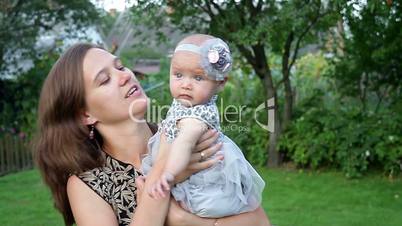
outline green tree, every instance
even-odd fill
[[[402,41],[402,5],[400,1],[366,1],[351,0],[344,4],[337,5],[340,18],[335,34],[330,43],[334,48],[333,54],[328,59],[329,65],[324,72],[325,77],[306,77],[309,73],[303,73],[303,77],[298,78],[300,87],[308,91],[301,101],[296,104],[296,119],[289,130],[281,138],[281,150],[298,165],[315,168],[320,167],[335,167],[342,170],[347,177],[359,177],[370,169],[381,169],[390,177],[402,172],[402,119],[401,115],[402,109],[401,99],[402,83],[401,63]],[[298,65],[298,75],[304,69]],[[313,61],[309,60],[306,65],[313,66]]]
[[[35,130],[38,101],[43,81],[58,57],[56,54],[50,54],[34,61],[35,67],[20,75],[14,79],[0,79],[0,94],[2,98],[0,102],[0,127],[5,128],[12,128],[16,131],[25,133],[30,137]]]
[[[139,1],[132,9],[135,16],[143,21],[148,19],[156,29],[166,25],[166,16],[170,22],[185,32],[197,32],[208,33],[222,38],[228,41],[231,46],[236,48],[246,63],[252,67],[255,74],[264,85],[266,100],[273,98],[275,102],[275,131],[269,135],[269,144],[267,148],[269,166],[276,166],[280,164],[280,159],[276,148],[278,139],[281,133],[291,121],[293,96],[290,77],[292,68],[296,60],[300,48],[309,43],[317,42],[317,32],[321,29],[326,29],[332,22],[326,16],[330,14],[332,8],[331,1],[312,0],[272,1],[253,1],[249,0],[233,1],[212,1],[186,0],[176,1],[165,0],[161,1]],[[282,78],[275,81],[269,59],[273,54],[280,54],[282,58]],[[284,116],[280,117],[278,102],[278,90],[283,86],[285,94],[283,112]]]
[[[73,25],[69,29],[71,30],[70,35],[75,35],[77,30],[82,29],[96,19],[98,14],[94,6],[90,1],[76,0],[32,0],[28,1],[22,0],[2,0],[0,3],[0,71],[4,70],[6,66],[4,57],[7,53],[7,57],[11,57],[14,52],[35,57],[36,52],[34,46],[39,34],[42,34],[47,31],[53,29],[55,25],[62,23]]]
[[[342,19],[341,39],[345,46],[336,46],[340,50],[332,62],[334,69],[329,75],[337,80],[340,91],[345,95],[359,98],[363,112],[369,111],[373,111],[377,112],[381,106],[385,107],[393,104],[400,99],[402,84],[402,28],[402,3],[399,1],[368,1],[368,3],[364,3],[354,0],[342,6],[340,10]]]
[[[33,132],[36,121],[36,112],[38,99],[41,86],[45,77],[58,56],[55,49],[51,49],[46,52],[42,50],[35,48],[35,44],[40,36],[53,29],[57,26],[63,26],[69,31],[66,37],[77,37],[80,31],[88,28],[98,17],[98,12],[90,1],[74,0],[34,0],[30,1],[18,0],[2,0],[0,3],[0,73],[0,127],[5,128],[13,128],[13,130],[25,132],[29,135]],[[25,72],[17,70],[20,65],[19,58],[27,58],[32,60],[33,67]],[[13,78],[7,77],[3,75],[8,65],[5,64],[11,64],[15,69]],[[56,48],[64,40],[56,40]]]

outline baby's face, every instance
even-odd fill
[[[193,106],[206,103],[218,90],[222,83],[209,79],[202,68],[200,66],[200,56],[194,53],[185,51],[179,51],[174,54],[172,59],[170,71],[170,89],[172,96],[186,106]]]

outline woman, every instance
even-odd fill
[[[105,50],[88,44],[77,44],[66,51],[54,65],[43,86],[39,106],[39,137],[36,152],[37,163],[45,182],[50,188],[54,198],[56,207],[63,215],[66,225],[75,223],[79,226],[86,225],[126,225],[161,226],[165,223],[172,226],[185,225],[220,225],[270,225],[261,208],[249,213],[218,219],[201,218],[186,212],[178,206],[176,202],[168,197],[156,200],[151,198],[147,193],[142,191],[155,181],[161,173],[169,147],[162,136],[157,164],[144,182],[140,177],[141,156],[147,153],[147,142],[155,130],[143,120],[147,109],[147,98],[140,86],[133,73],[122,65],[120,60]],[[217,137],[215,132],[209,131],[200,138],[192,156],[192,161],[176,182],[183,180],[194,173],[211,166],[218,161],[220,157],[199,163],[200,156],[210,157],[219,149],[219,145],[211,145]]]

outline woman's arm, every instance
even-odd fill
[[[162,225],[165,220],[169,205],[169,200],[170,196],[156,200],[150,197],[147,192],[142,192],[143,189],[147,190],[156,181],[163,171],[165,164],[170,153],[169,146],[167,143],[165,135],[162,133],[159,153],[157,162],[152,169],[146,180],[145,185],[141,182],[139,185],[137,182],[137,200],[138,206],[132,220],[131,226],[138,225],[144,226],[153,225]],[[190,164],[183,174],[182,172],[180,179],[184,179],[192,174],[210,167],[219,161],[223,159],[222,155],[199,163],[199,159],[195,161],[197,154],[202,151],[205,155],[208,158],[216,153],[221,148],[222,144],[214,144],[218,137],[217,131],[210,130],[205,132],[199,139],[191,157]]]
[[[261,226],[271,226],[271,225],[267,216],[264,211],[261,207],[260,207],[255,210],[251,212],[244,213],[237,215],[222,218],[218,219],[214,219],[213,218],[214,222],[213,226],[242,226],[246,225]],[[201,224],[197,224],[205,226],[205,221],[203,222],[197,222]],[[201,218],[201,220],[206,220],[203,218]],[[195,224],[191,226],[196,226]]]
[[[110,205],[99,196],[84,183],[77,176],[73,175],[68,179],[67,186],[67,192],[70,204],[77,226],[117,226],[118,224],[116,215]],[[137,207],[131,222],[130,226],[160,226],[164,225],[165,220],[169,205],[169,196],[156,200],[150,197],[146,192],[142,192],[142,194],[137,194]],[[165,137],[163,135],[161,138],[159,155],[161,156],[157,161],[147,178],[144,188],[148,187],[158,179],[163,169],[165,160],[167,155],[167,145]]]
[[[269,226],[271,225],[263,209],[260,207],[253,211],[236,215],[221,218],[217,219],[207,218],[202,218],[195,215],[184,210],[178,205],[176,201],[172,199],[170,203],[169,211],[166,223],[167,226],[242,226],[246,225],[259,226]]]
[[[169,205],[169,196],[163,197],[159,199],[155,199],[149,196],[148,192],[140,192],[142,193],[137,193],[138,205],[132,219],[130,226],[160,226],[164,225],[165,220]],[[161,134],[159,150],[158,158],[148,176],[142,189],[149,190],[152,185],[158,180],[163,171],[167,157],[169,152],[168,149],[169,145],[167,144],[166,137],[162,134]]]

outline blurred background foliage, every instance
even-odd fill
[[[146,38],[152,37],[162,43],[169,39],[169,32],[158,30],[162,27],[181,31],[183,35],[196,32],[205,32],[225,38],[233,48],[235,60],[234,70],[218,102],[221,115],[223,131],[239,145],[249,160],[256,166],[266,166],[269,159],[270,134],[256,123],[256,119],[263,124],[267,124],[267,111],[254,112],[267,98],[267,93],[276,94],[278,115],[283,123],[290,94],[292,107],[288,125],[282,128],[275,144],[275,150],[278,155],[278,165],[285,164],[300,168],[322,169],[327,168],[340,170],[348,177],[359,177],[373,170],[382,172],[386,176],[394,177],[402,171],[402,104],[401,100],[402,82],[402,4],[398,1],[303,1],[254,1],[257,5],[250,6],[250,1],[174,1],[177,5],[169,5],[172,1],[137,1],[129,10],[134,26],[146,26],[157,30],[153,35],[141,34]],[[119,12],[107,12],[92,3],[101,1],[71,1],[53,0],[17,1],[5,0],[0,4],[0,121],[1,131],[30,138],[35,131],[38,98],[43,80],[63,49],[70,45],[67,36],[57,37],[51,46],[35,47],[42,33],[54,30],[60,24],[75,24],[67,28],[69,36],[82,40],[82,30],[88,30],[88,26],[96,26],[100,33],[106,33],[115,27]],[[160,48],[143,43],[126,47],[120,55],[127,67],[132,68],[135,59],[160,59],[160,72],[146,76],[141,82],[145,89],[162,82],[158,88],[149,90],[148,95],[153,101],[148,115],[151,120],[158,106],[169,105],[171,101],[168,84],[169,64],[169,52],[162,52]],[[260,65],[247,58],[247,51],[255,57],[261,46],[265,56],[263,64],[269,67],[268,71],[258,71]],[[222,17],[235,18],[236,9],[243,10],[244,15],[238,17],[238,25],[220,21]],[[212,6],[213,20],[205,21],[208,16],[199,10]],[[25,69],[19,67],[25,56],[31,60],[32,67]],[[236,115],[226,111],[232,104],[243,110]],[[268,75],[272,80],[273,88],[270,92],[266,85]],[[305,9],[300,15],[292,17],[297,7]],[[317,8],[302,7],[311,3],[316,4]],[[302,36],[305,26],[314,25]],[[294,32],[290,47],[285,45]],[[320,16],[314,23],[316,10]],[[262,11],[251,11],[258,8],[260,2]],[[172,6],[179,7],[172,13]],[[17,25],[27,29],[15,29]],[[290,84],[290,90],[285,87]]]

